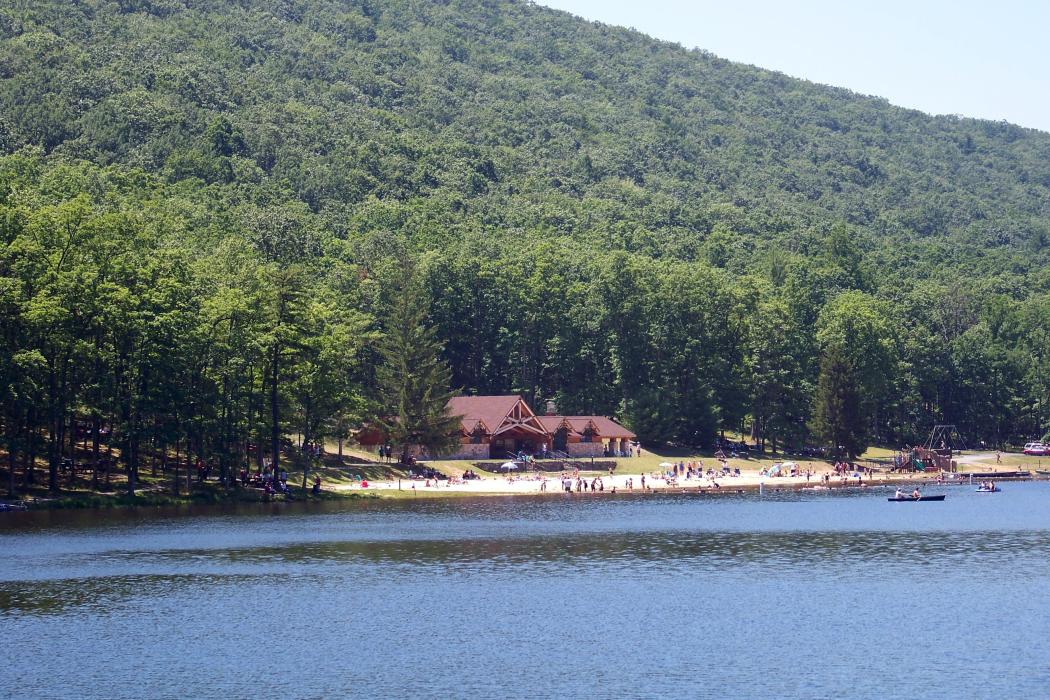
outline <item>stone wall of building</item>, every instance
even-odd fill
[[[599,457],[604,456],[604,445],[600,442],[594,442],[588,443],[581,442],[577,443],[568,443],[566,446],[566,451],[570,456],[577,457]]]
[[[487,442],[478,444],[470,443],[461,444],[457,447],[456,452],[446,458],[456,460],[463,459],[489,459],[490,455],[490,446]]]

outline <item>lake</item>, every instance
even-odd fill
[[[6,643],[0,685],[6,697],[134,698],[327,697],[553,697],[986,698],[1050,697],[1050,483],[1005,483],[1001,494],[978,494],[964,485],[927,492],[949,494],[944,503],[887,503],[887,490],[712,495],[565,496],[275,505],[220,509],[0,514],[0,628]]]

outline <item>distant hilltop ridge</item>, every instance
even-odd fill
[[[8,153],[33,144],[59,156],[139,167],[173,181],[268,183],[344,228],[366,203],[431,199],[449,229],[542,227],[609,245],[676,257],[692,257],[716,227],[751,241],[793,236],[792,248],[809,245],[797,232],[844,222],[862,232],[903,242],[951,236],[953,252],[1010,246],[1043,257],[1050,204],[1050,135],[1004,123],[924,115],[841,89],[824,87],[523,2],[477,1],[128,0],[78,3],[44,0],[25,5],[6,2],[0,12],[0,146]],[[367,215],[357,228],[378,225]]]

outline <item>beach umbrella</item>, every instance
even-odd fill
[[[509,470],[516,469],[519,467],[515,462],[509,461],[502,464],[501,468],[506,471]]]

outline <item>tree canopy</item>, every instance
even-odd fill
[[[553,399],[568,413],[616,415],[646,440],[705,445],[722,429],[749,430],[780,445],[811,442],[823,383],[850,370],[865,441],[915,442],[935,423],[955,423],[970,442],[1016,442],[1043,435],[1048,427],[1050,135],[1004,123],[924,114],[877,99],[802,81],[526,3],[507,0],[82,0],[0,4],[0,389],[4,444],[11,456],[46,455],[53,481],[64,450],[83,425],[109,426],[133,477],[139,446],[185,445],[220,462],[222,473],[294,430],[317,442],[381,414],[382,338],[404,260],[416,266],[423,314],[450,373],[447,389]]]

